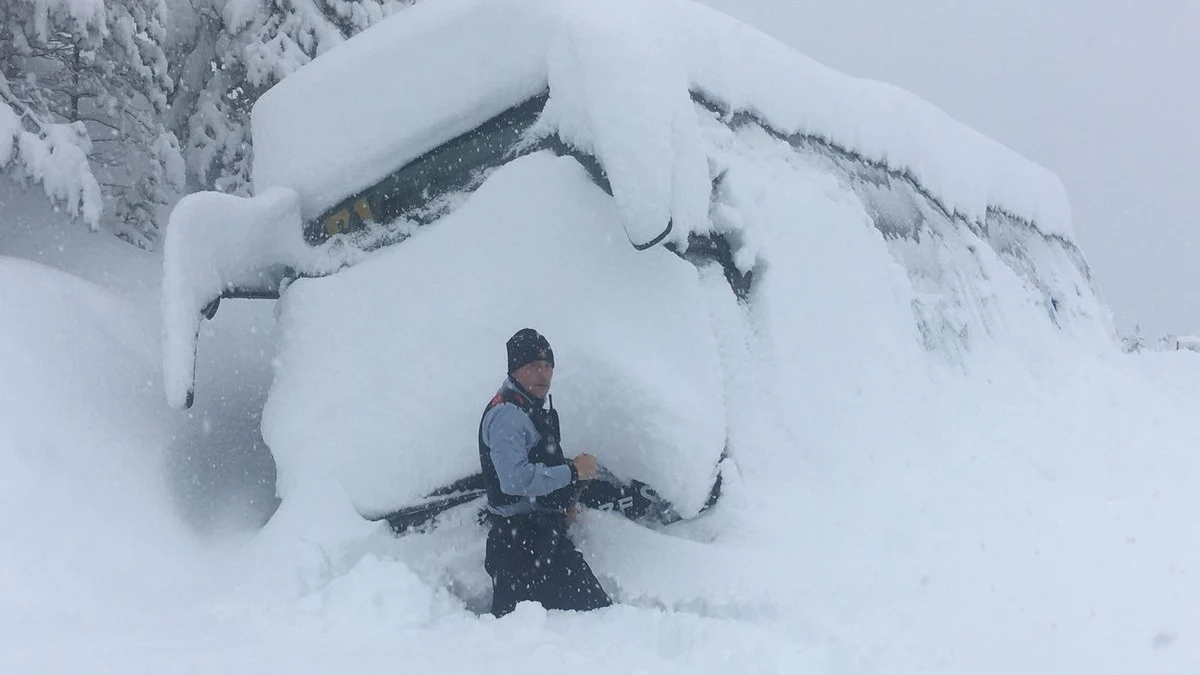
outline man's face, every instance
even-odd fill
[[[546,360],[536,360],[525,365],[516,370],[513,374],[518,383],[531,394],[538,398],[545,398],[549,392],[553,375],[553,366]]]

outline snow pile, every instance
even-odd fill
[[[0,255],[18,258],[42,264],[129,296],[138,296],[157,291],[163,271],[161,259],[152,253],[131,247],[125,242],[103,233],[96,233],[65,220],[61,211],[57,210],[33,189],[8,181],[0,181],[0,202],[3,206],[4,235],[0,240]]]
[[[0,537],[6,552],[0,559],[0,635],[18,636],[37,627],[46,615],[58,627],[108,623],[105,614],[133,598],[163,592],[181,570],[176,556],[188,550],[171,511],[162,472],[161,450],[170,432],[155,365],[158,347],[152,312],[98,286],[38,264],[0,256],[0,368],[4,384],[0,389]]]
[[[618,219],[611,201],[573,160],[538,154],[501,168],[456,212],[397,247],[332,277],[294,282],[283,301],[276,378],[264,417],[264,434],[279,464],[281,495],[286,503],[296,486],[327,479],[341,485],[358,508],[370,512],[411,503],[427,492],[479,470],[476,431],[483,408],[505,376],[505,340],[520,327],[534,326],[548,336],[556,352],[555,401],[564,419],[564,446],[569,456],[588,450],[620,476],[648,481],[686,513],[695,513],[704,501],[726,438],[720,364],[695,267],[663,250],[638,253],[610,235]]]
[[[893,260],[889,265],[906,273],[908,280],[895,291],[910,299],[902,304],[926,351],[962,368],[968,352],[999,342],[1022,346],[1029,360],[1043,358],[1048,334],[1077,339],[1089,349],[1109,351],[1113,341],[1109,314],[1102,304],[1081,254],[1071,242],[1047,235],[1003,212],[988,212],[985,233],[979,233],[963,219],[950,216],[909,180],[816,144],[781,139],[754,121],[728,125],[707,111],[701,118],[711,163],[722,178],[713,199],[712,228],[735,241],[734,261],[740,269],[766,273],[761,279],[772,279],[772,266],[786,274],[812,248],[780,243],[778,237],[794,239],[811,227],[842,221],[853,231],[864,225],[876,232],[855,245],[868,246],[882,239]],[[835,216],[813,203],[836,202],[848,216]],[[862,268],[850,265],[855,271],[846,282],[861,284]],[[824,268],[805,266],[817,284]],[[876,260],[867,267],[877,269],[884,261]],[[803,194],[808,203],[794,203]]]
[[[760,133],[746,133],[731,140],[720,160],[725,169],[721,207],[723,219],[734,222],[760,264],[750,304],[750,332],[756,339],[752,352],[768,366],[762,382],[780,402],[804,401],[795,415],[782,414],[782,421],[802,436],[811,433],[813,417],[830,422],[846,416],[848,403],[862,396],[863,382],[886,391],[902,391],[910,381],[921,378],[928,355],[921,347],[912,309],[916,295],[903,268],[897,264],[861,202],[833,176],[793,153],[789,147]]]

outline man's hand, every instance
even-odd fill
[[[580,453],[572,462],[575,468],[579,480],[590,480],[596,475],[598,467],[598,462],[594,455],[587,453]]]

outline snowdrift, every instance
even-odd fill
[[[179,256],[166,263],[176,281],[165,311],[167,338],[195,336],[195,312],[223,281],[275,262],[298,266],[299,279],[281,289],[278,350],[262,430],[278,465],[282,505],[249,550],[260,580],[301,598],[281,613],[309,636],[333,625],[348,634],[379,621],[405,632],[395,651],[437,661],[428,650],[499,632],[537,636],[537,659],[591,673],[611,670],[602,652],[577,650],[572,637],[588,633],[627,645],[653,667],[722,671],[721,654],[748,670],[936,673],[1184,671],[1200,651],[1186,630],[1199,597],[1195,528],[1195,392],[1150,363],[1121,356],[1085,259],[1074,242],[1066,196],[1056,177],[893,87],[843,77],[714,12],[680,2],[606,4],[450,0],[417,5],[314,61],[264,96],[255,114],[257,200],[228,201],[230,227],[215,231],[204,209],[181,210],[167,234]],[[703,517],[655,532],[600,512],[585,515],[575,534],[604,585],[623,606],[588,617],[546,615],[531,608],[495,624],[469,615],[487,604],[480,529],[471,504],[448,513],[432,531],[395,539],[360,514],[402,505],[474,469],[477,416],[503,376],[503,340],[525,325],[547,333],[559,357],[554,391],[569,454],[588,449],[618,473],[650,482],[694,514],[724,449],[729,455],[723,501]],[[340,236],[301,255],[283,224],[306,221],[440,144],[543,92],[547,103],[531,134],[554,137],[598,161],[611,195],[572,157],[541,150],[481,175],[477,189],[454,195],[451,212],[390,248],[347,254],[354,241]],[[709,623],[752,640],[752,653],[710,642]],[[255,219],[271,192],[294,202],[285,218]],[[669,222],[668,246],[633,251]],[[186,373],[188,349],[170,351],[168,373]],[[268,251],[267,260],[216,254],[238,250]],[[273,231],[288,241],[253,245]],[[183,376],[167,385],[178,403]]]
[[[103,621],[105,607],[168,585],[179,555],[189,548],[171,507],[164,475],[162,450],[172,429],[157,381],[158,342],[152,314],[125,297],[74,276],[25,260],[0,256],[0,420],[0,511],[0,540],[6,543],[0,562],[0,633],[19,635],[45,617],[71,606],[72,625]]]

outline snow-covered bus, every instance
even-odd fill
[[[1002,264],[1026,285],[1035,319],[1064,327],[1097,311],[1089,272],[1073,241],[1066,197],[1057,178],[902,90],[837,74],[714,10],[690,3],[564,3],[540,1],[449,0],[417,4],[308,63],[260,98],[253,112],[255,196],[192,194],[176,207],[167,233],[164,290],[167,398],[181,408],[192,402],[197,326],[225,297],[279,297],[275,379],[263,417],[263,433],[279,467],[279,493],[285,503],[337,491],[361,514],[408,513],[433,501],[446,506],[477,497],[476,429],[482,407],[503,377],[503,340],[520,327],[535,326],[550,338],[559,357],[555,388],[568,452],[594,452],[622,486],[653,484],[655,509],[669,504],[670,520],[692,517],[713,503],[721,481],[779,435],[802,434],[803,421],[791,406],[799,372],[821,387],[824,339],[907,355],[873,326],[912,325],[927,353],[950,361],[973,337],[967,327],[980,300],[967,280]],[[877,289],[873,306],[837,307],[845,284]],[[907,278],[902,294],[893,271]]]

